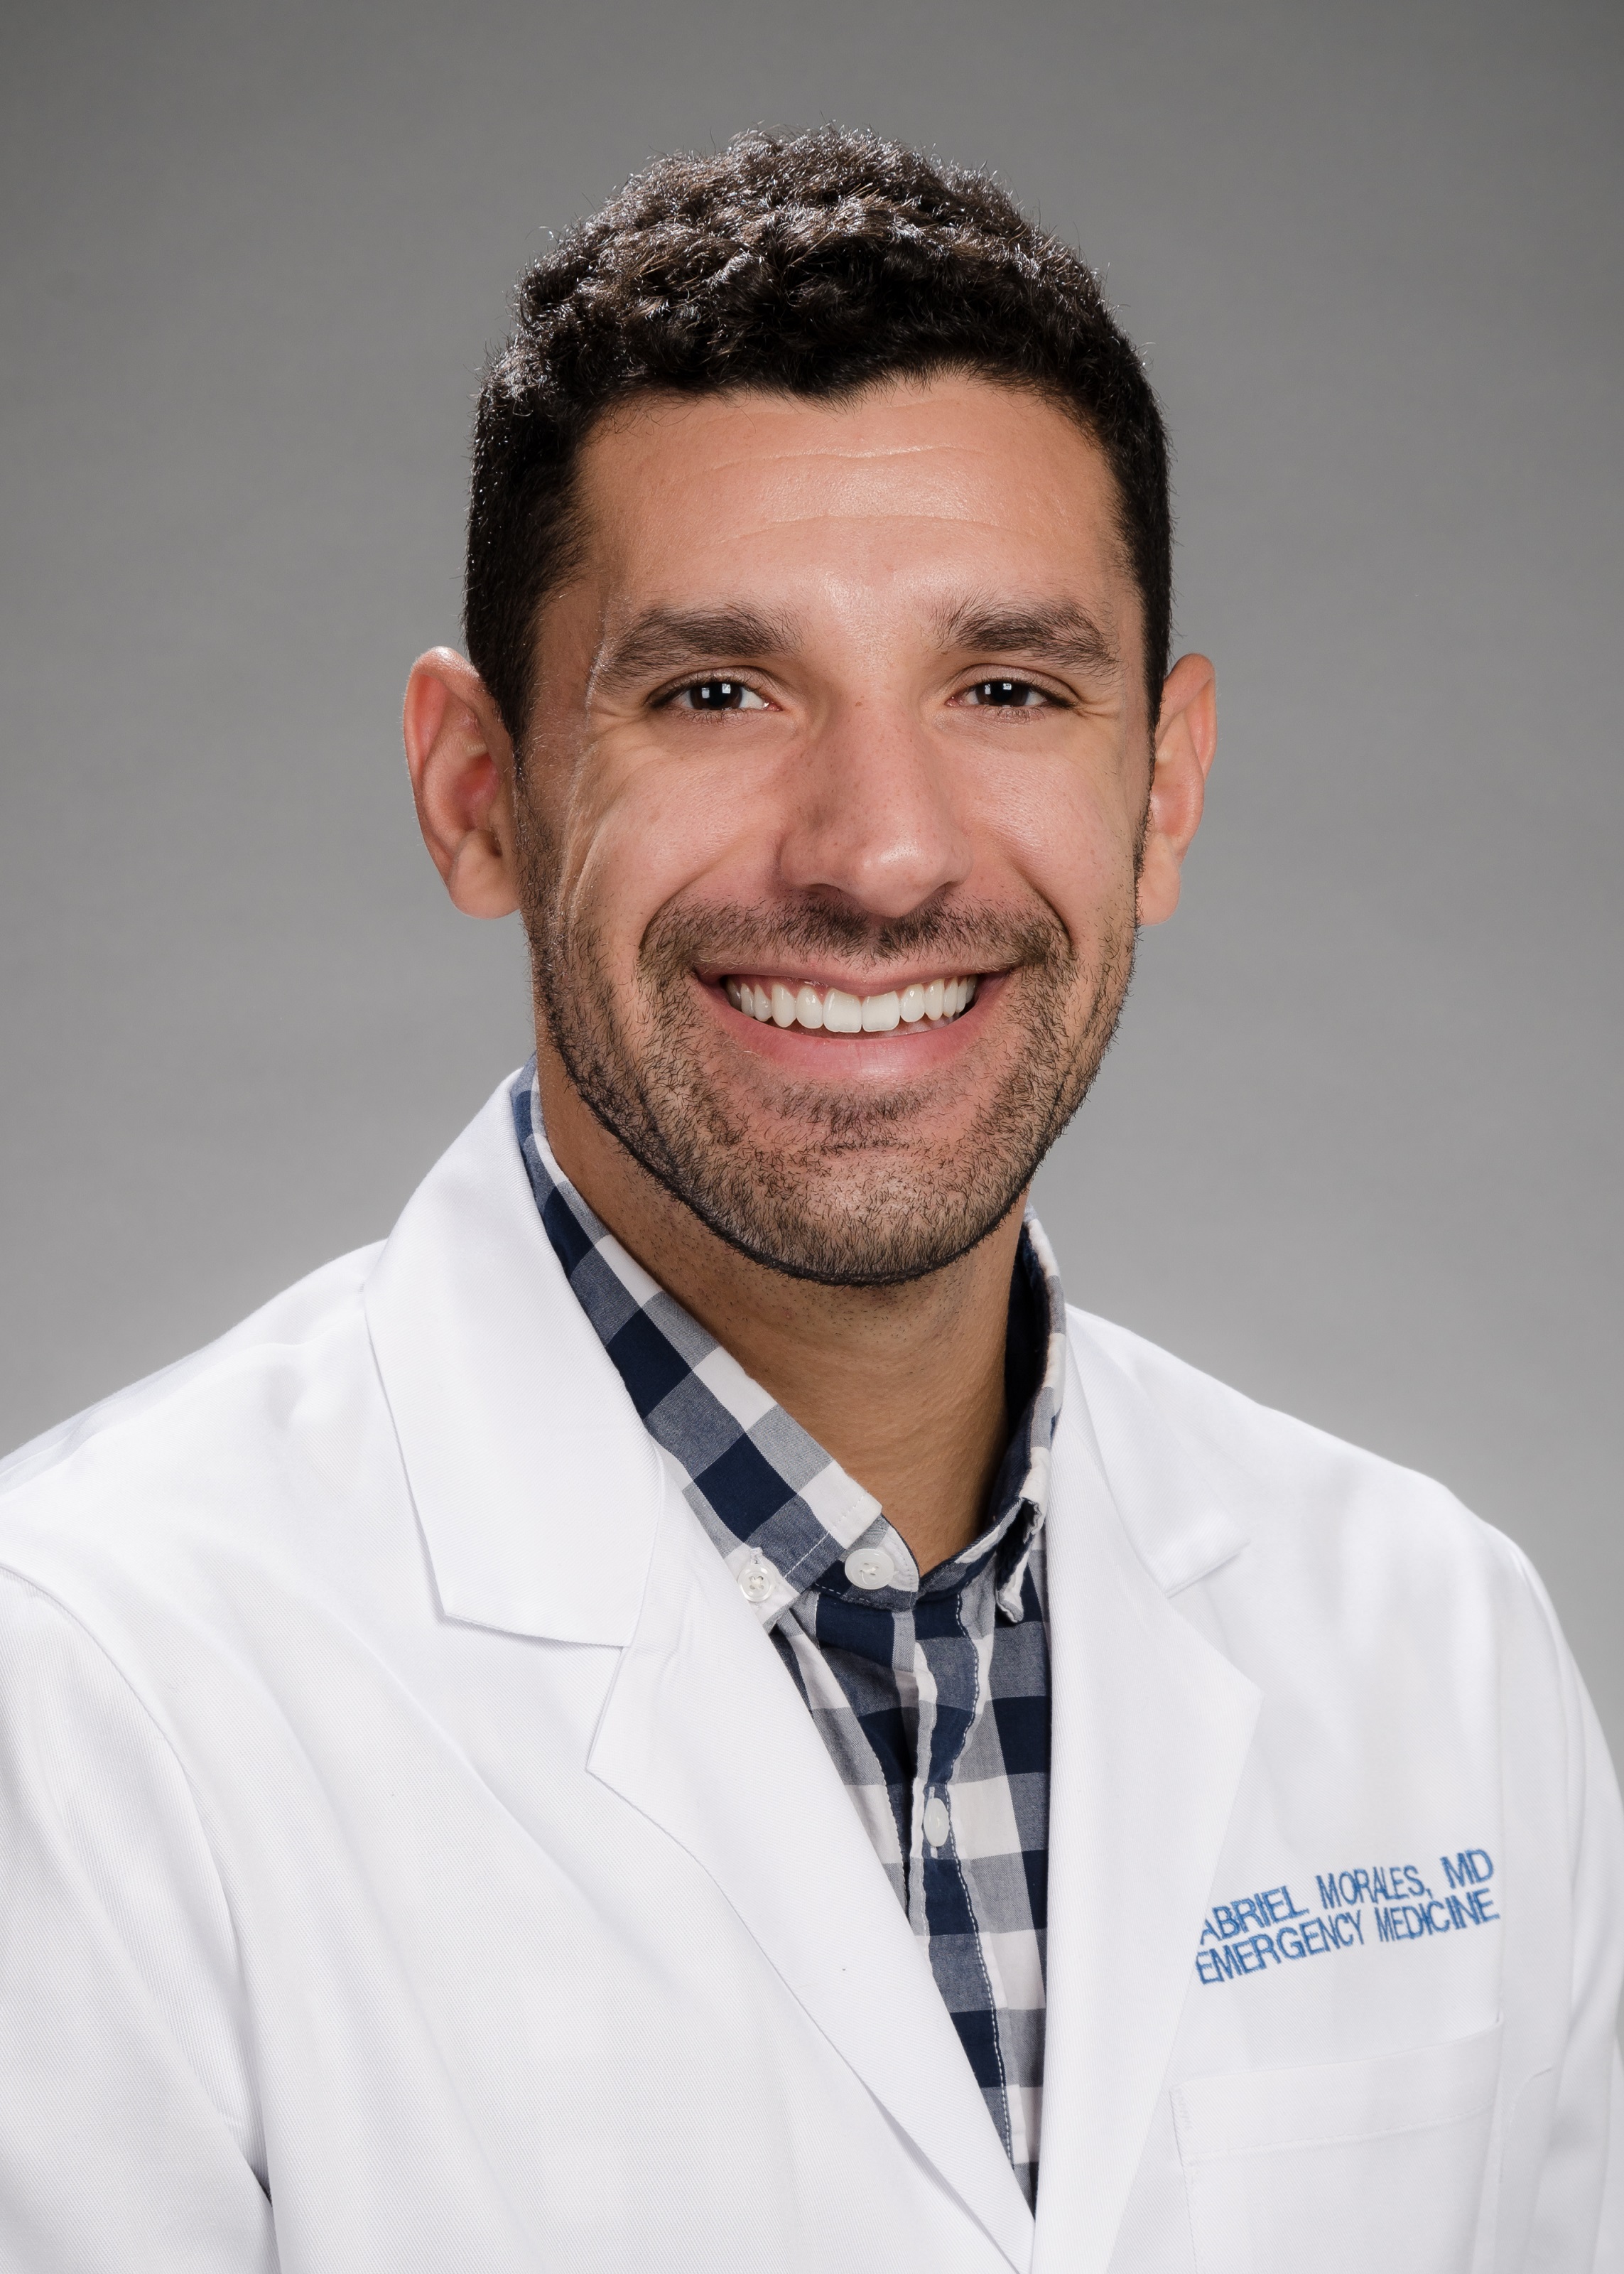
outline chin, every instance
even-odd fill
[[[701,1181],[690,1172],[667,1183],[710,1230],[737,1250],[780,1274],[829,1286],[883,1286],[907,1284],[948,1266],[987,1239],[1017,1203],[1031,1172],[1012,1170],[997,1178],[982,1175],[969,1190],[955,1186],[950,1167],[936,1156],[899,1173],[894,1155],[875,1163],[873,1173],[853,1175],[847,1160],[838,1172],[819,1179],[804,1154],[792,1160],[753,1154],[741,1163],[735,1157],[726,1172]]]

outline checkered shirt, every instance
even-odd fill
[[[626,1252],[567,1180],[547,1147],[532,1060],[512,1087],[515,1129],[545,1231],[570,1283],[684,1496],[770,1634],[810,1713],[928,1960],[1027,2202],[1035,2201],[1043,2067],[1049,1721],[1047,1615],[1042,1532],[1065,1359],[1064,1306],[1055,1264],[1037,1220],[1026,1217],[1012,1282],[1005,1374],[1010,1412],[1019,1415],[996,1478],[986,1528],[965,1552],[924,1576],[880,1507]]]

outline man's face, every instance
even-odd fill
[[[518,776],[515,824],[542,1035],[600,1121],[716,1233],[769,1266],[836,1284],[894,1282],[944,1266],[1003,1221],[1088,1086],[1114,1027],[1132,969],[1137,858],[1151,767],[1139,601],[1115,531],[1112,480],[1099,451],[1064,413],[1026,393],[967,377],[876,390],[836,408],[758,393],[642,404],[600,426],[583,453],[582,566],[543,610],[534,711]]]

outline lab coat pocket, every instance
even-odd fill
[[[1500,2066],[1500,2030],[1498,2026],[1473,2037],[1358,2062],[1204,2076],[1186,2081],[1173,2091],[1175,2125],[1187,2187],[1198,2274],[1288,2274],[1306,2266],[1327,2274],[1469,2274],[1483,2192]]]

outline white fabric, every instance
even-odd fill
[[[1055,1686],[1044,2157],[1035,2227],[905,1917],[782,1663],[663,1468],[545,1240],[512,1140],[504,1088],[424,1185],[387,1246],[320,1272],[207,1351],[27,1449],[0,1473],[0,2268],[20,2274],[382,2274],[687,2270],[1180,2274],[1461,2274],[1624,2266],[1614,2016],[1624,1953],[1624,1838],[1605,1751],[1546,1601],[1521,1555],[1433,1485],[1259,1408],[1118,1329],[1075,1313],[1048,1531]]]

